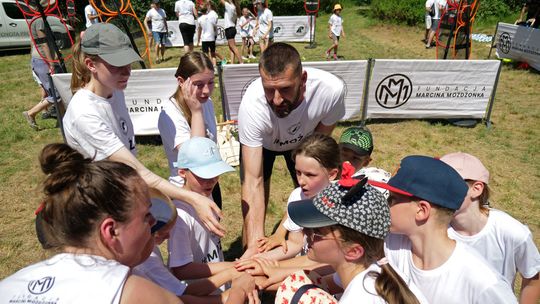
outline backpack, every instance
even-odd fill
[[[429,15],[431,16],[429,17],[434,17],[435,15],[435,0],[434,3],[431,5]]]

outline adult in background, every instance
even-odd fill
[[[428,39],[425,46],[427,50],[428,49],[432,47],[432,45],[433,39],[438,28],[442,10],[446,5],[446,0],[427,0],[426,3],[426,10],[429,6],[431,12],[432,20],[431,28],[429,34]]]
[[[248,247],[243,257],[248,258],[257,252],[257,239],[264,237],[264,229],[265,213],[269,195],[271,174],[276,156],[283,155],[292,179],[297,187],[295,168],[291,156],[291,151],[298,147],[303,138],[314,132],[330,134],[338,121],[345,114],[344,101],[345,89],[342,81],[330,73],[314,68],[302,68],[299,52],[293,47],[284,43],[274,43],[262,54],[259,64],[260,77],[251,83],[243,96],[239,111],[239,135],[241,144],[242,210],[244,219],[243,242]]]
[[[164,61],[165,43],[167,38],[168,28],[166,20],[166,14],[164,10],[160,6],[160,0],[152,0],[151,9],[148,11],[144,20],[144,23],[147,28],[148,33],[151,33],[155,43],[155,48],[156,64],[158,64],[162,61]],[[148,21],[151,21],[151,30],[148,26]]]
[[[262,53],[273,41],[273,14],[271,10],[266,7],[262,2],[262,0],[255,0],[254,5],[257,10],[257,21],[254,32],[259,38],[259,45]]]
[[[93,24],[98,23],[100,22],[98,13],[97,12],[90,2],[85,8],[84,10],[86,22],[86,28],[88,28]]]
[[[517,25],[533,27],[534,28],[539,28],[540,24],[540,21],[537,20],[540,15],[540,0],[523,0],[523,6],[519,18],[516,22]]]
[[[235,37],[237,33],[236,26],[237,20],[237,16],[241,14],[239,5],[232,0],[220,0],[221,4],[225,7],[224,17],[225,25],[225,34],[230,52],[231,63],[234,63],[234,57],[236,57],[241,65],[243,62],[241,55],[240,55],[236,46]]]
[[[193,41],[195,33],[196,26],[195,25],[195,18],[197,18],[198,14],[193,1],[189,0],[180,0],[175,3],[175,12],[179,22],[179,29],[181,33],[184,45],[184,50],[186,53],[192,51],[194,46]]]
[[[427,43],[429,38],[429,34],[431,29],[432,21],[432,17],[434,13],[434,11],[432,11],[431,5],[433,2],[433,0],[426,0],[425,5],[425,25],[426,27],[424,39],[422,41],[425,43]]]

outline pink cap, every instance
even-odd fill
[[[488,185],[489,177],[489,172],[479,159],[472,155],[466,153],[460,152],[453,153],[447,154],[439,159],[444,162],[456,170],[461,176],[465,180],[469,180],[480,181]]]

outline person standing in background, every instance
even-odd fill
[[[234,63],[234,57],[236,57],[241,65],[243,62],[242,58],[238,51],[236,46],[235,37],[237,33],[236,26],[237,21],[237,17],[240,13],[239,5],[233,2],[235,0],[220,0],[221,4],[223,4],[225,8],[224,16],[225,24],[225,34],[230,52],[231,63]]]
[[[263,5],[262,0],[255,0],[254,4],[257,10],[257,21],[254,32],[259,38],[259,42],[261,53],[272,44],[273,40],[273,15],[272,11]]]
[[[159,0],[152,0],[151,9],[148,11],[144,20],[144,23],[147,28],[148,33],[151,33],[155,43],[155,48],[156,64],[158,64],[162,61],[164,61],[165,43],[167,38],[168,28],[166,20],[166,14],[164,10],[160,8],[160,4]],[[151,30],[148,26],[148,21],[151,21]]]
[[[175,12],[179,22],[179,29],[181,33],[183,41],[185,53],[193,51],[193,41],[195,33],[196,26],[195,25],[195,18],[197,18],[198,14],[193,1],[189,0],[180,0],[175,3]]]

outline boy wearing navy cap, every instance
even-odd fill
[[[409,277],[422,291],[430,303],[517,303],[510,286],[484,259],[468,246],[450,239],[447,235],[447,228],[455,211],[460,208],[468,189],[467,185],[455,170],[440,160],[425,156],[408,156],[403,159],[396,173],[387,184],[374,183],[378,186],[387,189],[391,192],[388,202],[390,207],[391,221],[390,234],[385,241],[385,252],[391,264]]]

